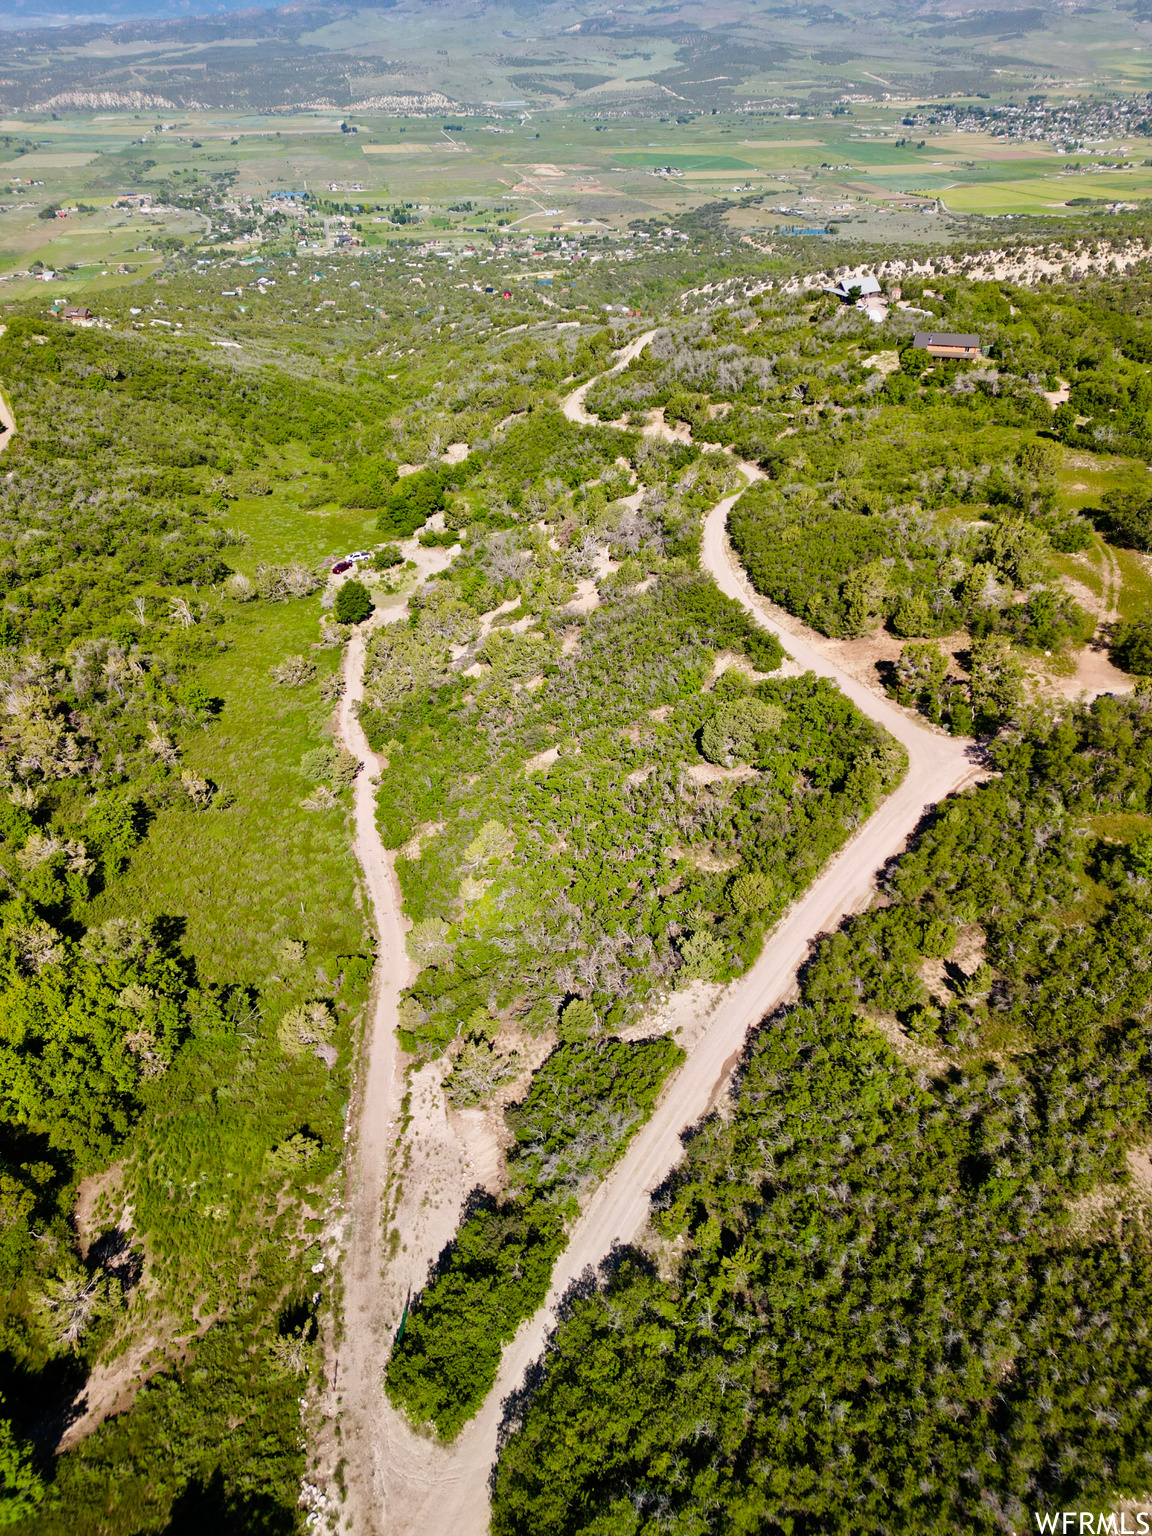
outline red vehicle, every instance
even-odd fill
[[[346,559],[342,559],[335,564],[332,568],[332,574],[341,574],[350,569],[354,563],[350,560]]]

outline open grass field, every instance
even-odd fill
[[[301,690],[276,685],[269,671],[289,654],[311,656],[321,679],[338,669],[340,651],[311,650],[319,632],[319,597],[277,604],[227,605],[227,650],[200,672],[207,691],[224,701],[218,719],[188,741],[184,760],[195,772],[219,785],[221,807],[198,812],[185,801],[163,809],[125,876],[99,900],[97,922],[123,913],[165,915],[187,922],[183,942],[208,980],[264,983],[277,966],[280,947],[287,938],[304,939],[316,964],[365,948],[367,919],[355,894],[356,871],[342,808],[304,814],[299,807],[314,786],[297,771],[301,756],[312,747],[332,708],[317,701],[315,686]],[[230,522],[251,539],[232,562],[249,575],[262,560],[315,562],[375,536],[373,519],[354,513],[300,512],[283,486],[270,496],[237,501],[230,510]]]
[[[97,921],[127,913],[174,917],[185,924],[182,942],[207,981],[265,983],[278,966],[280,946],[288,939],[303,939],[317,964],[364,948],[366,917],[359,911],[354,893],[355,870],[342,808],[303,815],[299,807],[313,786],[298,773],[299,758],[316,743],[315,702],[272,682],[269,669],[289,654],[307,653],[317,631],[317,599],[241,614],[231,626],[230,651],[203,673],[205,685],[225,701],[217,722],[188,744],[184,759],[195,772],[219,785],[226,805],[199,812],[185,802],[162,810],[127,874],[99,903]],[[330,672],[338,663],[337,653],[321,653],[321,667]]]

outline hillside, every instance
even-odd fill
[[[732,245],[727,208],[595,229],[524,229],[390,195],[379,215],[340,190],[273,207],[238,201],[239,152],[216,164],[162,137],[59,172],[107,178],[101,239],[142,240],[109,188],[134,165],[176,231],[75,294],[92,313],[57,316],[59,290],[30,275],[4,290],[0,374],[8,427],[0,438],[0,1098],[5,1294],[0,1353],[3,1520],[39,1534],[372,1529],[383,1507],[398,1528],[512,1531],[1008,1529],[1060,1508],[1110,1509],[1147,1491],[1148,912],[1152,302],[1140,212],[1062,214],[1035,261],[1032,233],[889,249],[880,318],[824,292],[825,237]],[[913,343],[924,328],[979,336],[979,358],[942,361]]]

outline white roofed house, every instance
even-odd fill
[[[847,303],[852,303],[867,314],[870,319],[878,323],[887,318],[888,306],[879,280],[871,274],[844,277],[838,284],[824,288],[827,292]]]
[[[846,301],[857,300],[882,293],[881,285],[876,277],[870,274],[844,278],[836,285],[826,288],[826,291]]]

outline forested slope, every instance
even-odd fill
[[[780,672],[781,654],[698,571],[700,513],[740,487],[727,445],[769,474],[738,506],[732,532],[761,590],[832,637],[887,631],[909,644],[888,685],[951,730],[990,733],[1002,778],[948,808],[886,882],[885,900],[814,956],[801,1003],[756,1036],[733,1109],[708,1122],[662,1202],[657,1270],[635,1257],[564,1325],[544,1388],[503,1460],[495,1510],[499,1529],[868,1529],[900,1519],[942,1531],[1142,1485],[1146,1450],[1143,1227],[1133,1218],[1098,1242],[1088,1216],[1112,1209],[1126,1149],[1146,1136],[1143,972],[1147,907],[1146,695],[1046,722],[1023,707],[1022,672],[1073,661],[1095,621],[1067,586],[1117,562],[1121,626],[1100,634],[1126,669],[1152,672],[1147,597],[1147,280],[1037,289],[939,282],[880,328],[822,298],[781,292],[788,263],[756,257],[758,297],[696,293],[633,365],[588,393],[609,426],[578,428],[559,412],[560,394],[602,370],[638,324],[461,291],[429,260],[419,287],[381,252],[301,272],[294,252],[260,257],[279,277],[239,309],[187,261],[101,305],[108,329],[71,329],[28,305],[5,313],[0,376],[18,428],[0,463],[0,988],[3,1507],[34,1531],[294,1530],[321,1379],[320,1330],[337,1326],[340,1175],[350,1063],[372,955],[346,838],[349,762],[330,735],[343,639],[330,566],[357,549],[365,603],[408,604],[370,643],[364,725],[384,759],[379,814],[414,924],[402,1040],[414,1068],[447,1056],[447,1104],[492,1110],[503,1135],[502,1195],[474,1203],[409,1317],[387,1384],[410,1415],[450,1438],[485,1393],[503,1342],[539,1300],[570,1219],[643,1122],[680,1054],[674,1040],[641,1038],[646,1010],[677,985],[740,975],[778,914],[902,771],[899,755],[828,686]],[[925,322],[982,333],[986,364],[926,373],[905,342]],[[115,1417],[53,1455],[79,1392],[123,1369]],[[644,437],[642,415],[655,407],[693,426],[695,446]],[[644,287],[620,268],[616,298]]]
[[[422,973],[406,1005],[405,1040],[418,1059],[453,1045],[452,1101],[489,1103],[514,1064],[499,1031],[504,1020],[559,1042],[508,1122],[521,1153],[486,1295],[508,1317],[500,1276],[523,1214],[555,1236],[643,1119],[680,1052],[670,1041],[624,1042],[613,1034],[673,981],[735,974],[755,951],[765,926],[901,769],[889,746],[823,685],[768,680],[782,653],[694,573],[701,511],[738,482],[730,466],[614,431],[576,429],[546,402],[495,430],[503,394],[464,415],[384,376],[385,360],[331,378],[265,336],[265,361],[238,366],[197,342],[194,289],[174,279],[163,303],[190,318],[186,337],[72,328],[34,313],[10,316],[0,343],[0,374],[17,420],[3,479],[4,879],[5,1002],[0,1057],[8,1221],[2,1375],[11,1510],[41,1529],[164,1530],[173,1520],[277,1531],[300,1521],[300,1396],[316,1373],[337,1222],[346,1074],[370,961],[342,824],[351,765],[329,736],[343,631],[317,599],[341,550],[382,544],[369,584],[378,597],[403,584],[412,620],[374,643],[366,724],[395,763],[381,812],[400,859]],[[461,391],[485,377],[546,380],[605,360],[610,332],[485,347]],[[421,530],[424,546],[453,544],[445,579],[417,588],[395,544]],[[476,441],[464,464],[437,463],[447,423]],[[76,1446],[57,1461],[52,1450],[84,1403],[92,1383]],[[397,480],[398,460],[430,456],[429,469]],[[533,960],[539,916],[549,924],[545,967]],[[595,1134],[572,1135],[587,1105],[598,1104]],[[436,817],[443,823],[428,860],[419,851]]]
[[[738,976],[756,956],[766,930],[903,771],[902,752],[821,679],[772,679],[782,650],[692,568],[701,514],[738,478],[728,465],[603,429],[586,432],[543,410],[514,429],[443,508],[461,543],[453,563],[410,601],[408,624],[382,627],[371,641],[363,722],[388,759],[379,794],[381,830],[397,861],[419,974],[401,1004],[401,1042],[420,1058],[454,1052],[444,1093],[456,1107],[490,1103],[517,1074],[522,1036],[559,1041],[506,1121],[518,1144],[507,1165],[511,1197],[474,1210],[419,1296],[388,1364],[387,1387],[394,1401],[450,1439],[481,1402],[497,1371],[501,1347],[542,1300],[569,1220],[648,1114],[666,1073],[683,1055],[669,1040],[624,1042],[614,1032],[637,1023],[671,988]]]
[[[910,852],[889,870],[874,908],[820,944],[802,978],[801,998],[754,1033],[731,1100],[690,1142],[687,1159],[657,1198],[649,1251],[622,1257],[558,1329],[543,1385],[501,1459],[493,1519],[496,1532],[752,1531],[993,1530],[1032,1527],[1033,1510],[1104,1507],[1118,1494],[1146,1491],[1152,1452],[1147,1320],[1152,1278],[1147,1186],[1133,1184],[1125,1153],[1149,1138],[1148,952],[1152,941],[1152,695],[1109,699],[1003,738],[992,751],[1000,777],[939,807]]]
[[[268,450],[302,427],[301,406],[333,432],[350,418],[347,401],[164,356],[149,339],[80,332],[37,318],[13,318],[0,342],[0,374],[18,423],[0,478],[3,724],[0,728],[0,1101],[3,1210],[0,1388],[4,1397],[4,1517],[37,1530],[163,1530],[175,1521],[291,1530],[301,1471],[298,1398],[324,1290],[318,1240],[341,1149],[352,1021],[364,998],[369,962],[347,859],[329,846],[342,821],[336,780],[326,827],[299,808],[310,787],[298,771],[332,705],[337,650],[284,670],[285,652],[306,650],[316,634],[315,574],[307,564],[259,562],[224,518],[267,500]],[[124,1380],[91,1408],[132,1405],[137,1380],[153,1378],[130,1408],[56,1463],[52,1449],[84,1403],[85,1380],[97,1362],[109,1382],[120,1357]],[[328,911],[303,915],[304,893]],[[233,895],[238,869],[254,883]],[[251,579],[229,577],[237,556]]]

